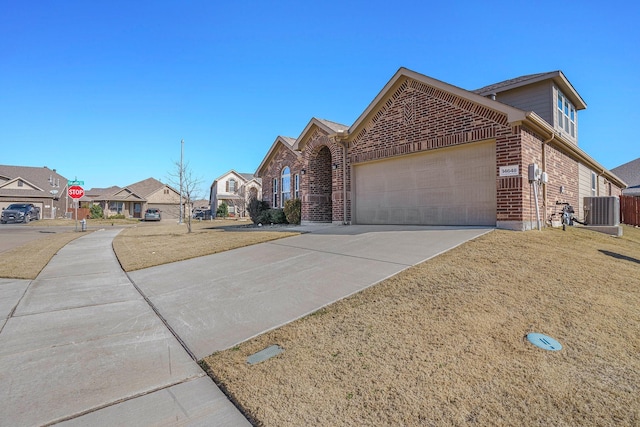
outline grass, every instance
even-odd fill
[[[253,228],[250,232],[237,226],[249,223],[231,220],[210,222],[206,221],[192,223],[192,232],[188,234],[186,225],[178,225],[174,223],[146,224],[125,229],[114,239],[113,246],[116,254],[124,270],[131,271],[216,253],[300,234],[296,232],[278,231],[258,231]]]
[[[64,232],[48,233],[43,237],[2,253],[0,256],[0,277],[5,278],[28,279],[35,279],[40,272],[57,252],[64,246],[71,241],[83,235],[82,234],[68,231]]]
[[[324,425],[460,425],[640,425],[640,230],[625,226],[622,239],[578,228],[523,232],[494,231],[442,255],[407,270],[375,286],[292,323],[205,359],[210,375],[258,425],[275,426]],[[565,346],[560,352],[549,352],[533,346],[524,339],[528,332],[540,332],[555,338]],[[286,350],[276,357],[254,366],[246,363],[247,356],[276,343]]]
[[[299,234],[291,232],[269,230],[248,232],[243,228],[249,222],[232,220],[200,221],[192,221],[192,233],[187,233],[187,226],[168,221],[157,223],[146,223],[135,220],[91,220],[87,221],[87,230],[103,227],[126,227],[114,240],[114,250],[125,271],[130,271],[215,253]],[[59,229],[54,233],[44,233],[43,237],[2,253],[0,260],[0,278],[35,279],[50,260],[64,245],[85,234],[60,228],[64,226],[73,227],[76,220],[64,220],[44,220],[30,223],[31,226],[50,227]]]

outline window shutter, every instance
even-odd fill
[[[226,187],[225,192],[229,192],[229,181],[226,181]]]

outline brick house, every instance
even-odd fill
[[[627,184],[578,148],[578,111],[586,108],[586,104],[561,71],[524,76],[472,91],[465,90],[401,67],[351,127],[313,118],[298,138],[288,147],[277,139],[255,174],[265,182],[263,200],[280,207],[288,189],[286,171],[298,175],[303,222],[324,222],[366,224],[478,225],[520,230],[533,229],[537,222],[536,195],[542,223],[559,210],[555,202],[567,202],[576,207],[577,216],[582,217],[582,197],[587,196],[619,196]],[[534,163],[541,172],[539,186],[529,182],[528,169]]]

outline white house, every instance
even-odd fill
[[[231,170],[214,180],[210,188],[210,201],[212,214],[215,214],[216,210],[223,202],[227,204],[228,210],[230,216],[245,217],[247,214],[247,205],[249,200],[253,197],[261,201],[262,195],[262,180],[249,173],[239,173],[234,170]]]

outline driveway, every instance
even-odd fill
[[[428,259],[491,230],[486,228],[395,226],[352,226],[315,226],[310,233],[172,264],[136,271],[129,274],[130,279],[139,287],[166,322],[181,339],[196,358],[200,359],[220,350],[229,348],[254,336],[304,316],[326,305],[373,285],[409,267]]]

